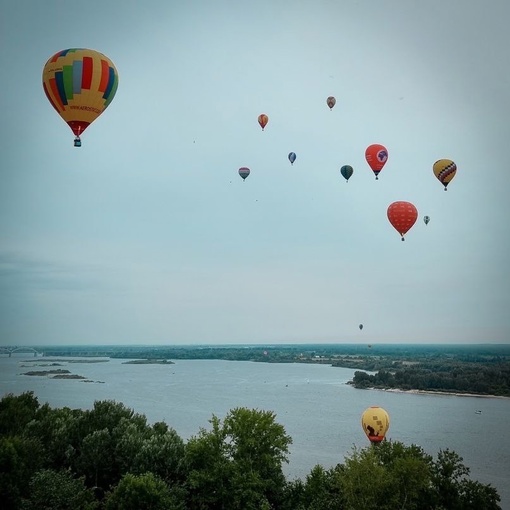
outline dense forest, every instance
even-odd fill
[[[352,383],[357,388],[395,388],[405,390],[419,390],[464,393],[483,395],[505,396],[510,397],[510,363],[493,365],[451,362],[432,363],[424,366],[404,366],[398,365],[391,369],[382,369],[374,374],[369,374],[363,371],[356,371]]]
[[[494,487],[469,479],[469,469],[455,452],[441,449],[434,458],[417,446],[388,441],[361,449],[354,448],[344,461],[329,470],[316,465],[304,479],[286,480],[281,467],[287,462],[291,438],[270,411],[235,408],[221,420],[213,415],[208,428],[201,429],[186,442],[165,422],[149,424],[145,417],[115,401],[96,401],[91,410],[52,408],[47,404],[41,405],[31,391],[20,395],[6,394],[0,402],[0,498],[3,510],[146,510],[395,510],[498,510],[500,498]]]
[[[486,395],[510,396],[510,345],[424,345],[298,344],[300,345],[254,346],[89,346],[44,347],[40,349],[45,356],[105,356],[116,358],[151,360],[212,359],[277,363],[320,363],[339,367],[352,368],[356,370],[352,383],[357,389],[370,387],[453,392]]]

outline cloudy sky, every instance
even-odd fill
[[[3,0],[0,27],[2,83],[0,133],[0,341],[1,345],[95,344],[292,343],[304,342],[429,343],[508,343],[510,339],[510,173],[507,162],[510,139],[510,37],[507,26],[510,10],[508,0],[430,0],[421,3],[404,0],[237,0],[57,1]],[[46,60],[60,49],[87,47],[108,55],[119,71],[119,89],[109,108],[82,136],[83,147],[74,149],[72,132],[52,108],[42,90],[41,75]],[[403,243],[386,217],[387,206],[396,199],[413,202],[420,216]],[[365,147],[376,142],[387,146],[390,158],[376,181],[364,158]],[[459,171],[446,192],[431,171],[434,161],[443,158],[455,160]],[[350,163],[355,172],[347,184],[340,174],[340,166]],[[256,121],[261,112],[270,116],[264,133]],[[242,165],[252,169],[244,183],[237,172]],[[325,102],[331,94],[338,100],[331,112]],[[298,155],[293,167],[286,158],[291,150]]]

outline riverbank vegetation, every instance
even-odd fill
[[[53,408],[46,404],[41,405],[31,391],[17,396],[8,393],[0,402],[0,498],[3,510],[65,510],[145,510],[221,510],[392,510],[396,508],[414,510],[498,510],[500,498],[495,487],[469,479],[469,469],[455,452],[441,449],[434,458],[415,445],[384,441],[376,447],[354,448],[344,461],[330,470],[316,465],[305,479],[286,480],[282,467],[287,460],[292,439],[270,411],[237,408],[230,411],[222,420],[213,415],[209,424],[186,442],[165,422],[149,424],[145,417],[115,401],[96,401],[92,410]]]

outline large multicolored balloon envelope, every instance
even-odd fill
[[[243,181],[250,175],[250,169],[246,167],[240,167],[238,171],[239,175],[242,177]]]
[[[331,96],[330,95],[327,99],[327,104],[330,109],[331,110],[332,110],[336,103],[336,101],[335,97]]]
[[[363,413],[361,418],[361,422],[363,429],[369,440],[373,444],[377,444],[384,440],[386,434],[389,428],[390,423],[389,414],[382,408],[377,406],[373,406],[366,409]]]
[[[367,162],[371,168],[375,175],[375,178],[378,179],[378,175],[385,165],[388,159],[388,153],[387,148],[380,144],[373,144],[366,148],[365,157]]]
[[[340,171],[342,175],[346,180],[348,183],[349,178],[353,175],[353,167],[349,165],[345,165],[341,167]]]
[[[439,181],[444,185],[444,190],[447,191],[447,187],[456,174],[457,168],[456,164],[452,160],[448,159],[442,159],[435,162],[433,166],[433,170],[434,174]]]
[[[93,50],[75,48],[60,51],[51,57],[44,66],[42,77],[44,91],[48,99],[57,112],[69,126],[75,135],[74,146],[81,146],[80,136],[90,124],[102,114],[114,98],[118,85],[118,73],[112,61],[103,54]]]
[[[263,131],[267,124],[269,119],[267,115],[265,114],[260,114],[258,117],[258,122],[262,129]]]
[[[292,166],[295,161],[297,156],[296,155],[294,152],[290,152],[288,156],[288,157],[289,160]]]
[[[387,216],[390,222],[401,236],[403,242],[404,240],[404,236],[416,222],[418,216],[418,212],[416,208],[412,203],[404,201],[396,201],[389,205],[387,212]]]

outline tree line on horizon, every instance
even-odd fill
[[[148,423],[146,417],[113,400],[96,401],[90,410],[51,407],[47,404],[41,405],[31,391],[20,395],[6,394],[0,401],[0,498],[3,510],[117,510],[271,510],[454,510],[500,510],[500,497],[494,486],[469,479],[469,469],[458,454],[446,448],[433,457],[418,446],[385,440],[376,447],[354,448],[344,461],[329,470],[317,464],[304,479],[287,480],[282,465],[287,462],[292,439],[270,411],[242,408],[231,409],[223,419],[212,415],[208,429],[202,428],[186,442],[164,422]]]

